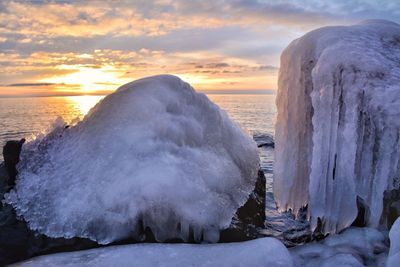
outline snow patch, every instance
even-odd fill
[[[30,228],[51,237],[83,237],[105,244],[121,239],[132,237],[141,240],[144,229],[149,227],[158,241],[179,238],[187,241],[191,235],[197,241],[217,242],[219,238],[219,230],[228,227],[236,210],[244,204],[255,185],[259,161],[255,142],[248,136],[221,110],[203,94],[195,92],[190,85],[173,76],[161,75],[138,80],[123,86],[96,105],[82,121],[68,128],[60,120],[50,133],[27,144],[23,148],[15,190],[5,198],[28,223]]]
[[[400,25],[391,22],[371,20],[354,26],[328,27],[317,29],[294,41],[282,53],[277,97],[276,152],[274,174],[274,195],[280,210],[290,209],[296,213],[303,207],[307,205],[313,231],[317,226],[319,217],[322,223],[322,231],[326,233],[338,232],[351,224],[357,216],[357,195],[369,206],[371,216],[367,220],[368,226],[378,226],[382,212],[383,191],[399,187],[400,175]]]

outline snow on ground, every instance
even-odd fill
[[[371,216],[367,220],[368,226],[377,226],[382,213],[383,191],[400,187],[400,119],[400,25],[388,21],[372,20],[354,26],[328,27],[317,29],[292,42],[282,54],[277,99],[278,112],[275,137],[276,151],[274,174],[274,195],[280,210],[292,209],[296,214],[301,207],[308,205],[308,211],[311,218],[312,229],[317,228],[318,218],[322,219],[322,231],[328,233],[338,232],[351,224],[357,216],[357,195],[369,206]]]
[[[220,267],[224,266],[231,267],[237,266],[258,267],[289,267],[293,266],[291,255],[284,245],[274,238],[263,238],[255,240],[237,243],[219,244],[203,244],[199,245],[187,244],[139,244],[119,246],[115,246],[76,252],[55,254],[46,256],[39,257],[14,265],[23,267],[36,266],[44,267],[49,266],[117,266],[121,267],[126,266],[156,266],[173,267],[201,266]]]
[[[247,199],[255,184],[259,162],[256,143],[247,135],[221,110],[203,94],[195,92],[190,85],[173,76],[161,75],[138,80],[123,86],[96,105],[82,121],[66,129],[62,122],[49,134],[24,146],[15,190],[6,199],[28,223],[30,228],[52,237],[80,237],[89,238],[103,244],[129,237],[140,239],[144,228],[150,227],[158,241],[176,238],[187,240],[192,230],[196,241],[216,242],[219,238],[219,230],[228,227],[235,212]]]

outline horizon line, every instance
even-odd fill
[[[273,89],[236,89],[238,90],[232,89],[225,89],[227,90],[220,89],[215,90],[196,90],[196,92],[203,93],[207,95],[210,94],[214,94],[247,95],[275,95],[277,90]],[[30,98],[39,97],[37,98],[44,97],[61,97],[84,96],[105,96],[114,92],[115,91],[110,91],[108,94],[103,92],[83,93],[75,93],[53,94],[25,94],[19,95],[21,94],[9,95],[1,95],[0,93],[0,98]]]

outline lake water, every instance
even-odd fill
[[[57,117],[62,117],[66,122],[70,122],[77,117],[81,118],[104,96],[74,96],[72,97],[47,97],[25,98],[0,98],[0,144],[3,145],[5,141],[15,139],[31,137],[46,130]],[[211,94],[207,96],[228,113],[232,119],[239,123],[242,127],[252,133],[264,133],[273,134],[274,130],[275,114],[276,110],[275,105],[275,95],[232,95],[228,94],[222,95]]]

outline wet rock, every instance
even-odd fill
[[[266,179],[264,173],[260,170],[259,170],[257,179],[254,191],[251,194],[245,205],[239,208],[237,212],[237,216],[239,220],[247,224],[251,224],[257,227],[264,227],[265,217],[266,183]]]
[[[23,145],[26,139],[22,139],[18,141],[12,140],[13,141],[8,141],[4,147],[3,148],[3,152],[4,164],[8,174],[8,177],[7,182],[8,186],[13,187],[15,184],[15,180],[17,175],[17,171],[16,166],[18,164],[21,151]]]
[[[258,147],[270,147],[274,148],[274,144],[275,145],[273,137],[267,134],[254,134],[253,136],[253,140],[256,142]]]
[[[23,222],[17,220],[15,213],[13,209],[10,205],[0,203],[0,266],[4,266],[17,260],[24,259],[28,257],[28,246],[29,232],[26,226]],[[3,196],[6,191],[7,187],[7,183],[9,179],[8,171],[4,163],[0,163],[0,196],[3,200]]]
[[[266,184],[266,180],[263,172],[259,170],[257,179],[254,191],[251,194],[247,202],[243,206],[239,208],[232,220],[232,222],[229,228],[221,231],[220,238],[220,242],[237,242],[254,239],[264,235],[260,235],[259,228],[265,228],[265,216]]]
[[[352,224],[351,226],[362,227],[363,227],[367,226],[367,222],[369,218],[370,214],[370,210],[368,205],[361,197],[357,196],[357,205],[358,213],[356,218]]]
[[[95,242],[88,240],[75,238],[71,239],[57,238],[49,238],[43,235],[40,235],[29,229],[25,221],[22,220],[17,217],[14,210],[11,205],[0,203],[0,266],[4,266],[8,264],[26,259],[34,256],[58,252],[69,251],[92,248],[99,246]],[[5,163],[0,163],[0,199],[2,199],[8,187],[6,182],[9,181],[9,175]]]
[[[384,193],[383,206],[383,210],[380,223],[390,229],[393,224],[398,217],[400,217],[400,189],[394,189],[392,190],[386,190]]]

